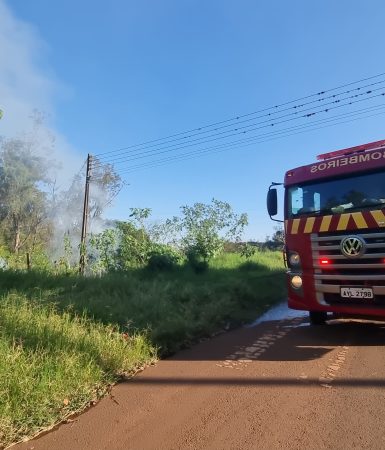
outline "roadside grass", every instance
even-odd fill
[[[100,277],[54,276],[47,273],[0,271],[0,310],[0,448],[59,422],[72,413],[80,411],[106,393],[111,385],[123,375],[134,373],[138,368],[155,361],[157,354],[165,356],[224,329],[228,329],[253,320],[271,306],[284,298],[285,292],[284,272],[281,253],[276,252],[260,252],[247,261],[238,255],[226,254],[212,261],[206,273],[195,273],[189,266],[180,266],[169,272],[152,272],[144,269],[121,273],[113,273]]]
[[[105,324],[114,323],[119,325],[121,331],[137,332],[148,330],[150,341],[159,348],[160,356],[168,355],[224,328],[230,328],[253,320],[270,306],[284,298],[285,294],[285,278],[281,252],[259,252],[247,261],[238,254],[225,254],[213,260],[206,272],[196,273],[188,266],[180,266],[171,271],[155,272],[144,269],[113,273],[100,277],[54,276],[44,273],[28,272],[23,274],[19,272],[0,272],[0,293],[18,292],[39,303],[55,303],[58,309],[64,311],[70,310],[81,315],[85,314],[89,317]]]
[[[156,356],[155,350],[143,335],[124,336],[112,325],[107,326],[93,321],[84,316],[78,316],[65,312],[59,314],[53,306],[32,303],[21,295],[10,294],[3,297],[0,302],[0,449],[27,436],[31,436],[62,421],[70,415],[82,410],[105,394],[111,385],[124,375],[134,374],[139,368],[154,361]]]

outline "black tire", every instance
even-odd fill
[[[327,314],[326,312],[314,311],[310,311],[309,314],[310,323],[313,325],[324,325],[327,319]]]

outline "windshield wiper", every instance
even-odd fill
[[[343,207],[342,204],[339,208],[338,206],[331,209],[333,213],[342,213],[346,211],[354,211],[366,209],[375,208],[379,206],[381,206],[385,208],[385,202],[383,201],[374,200],[370,199],[366,199],[368,200],[364,201],[359,205],[354,205],[347,207]]]

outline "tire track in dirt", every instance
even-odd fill
[[[290,331],[304,324],[304,317],[295,317],[282,319],[274,326],[272,330],[264,333],[253,342],[244,346],[240,346],[234,351],[226,356],[226,359],[218,362],[214,365],[226,369],[242,370],[247,368],[252,362],[257,360],[268,350],[281,339],[285,337]],[[321,387],[330,389],[339,372],[343,368],[349,349],[348,345],[336,347],[333,353],[337,350],[337,354],[332,358],[327,366],[318,377],[318,381]],[[305,372],[301,372],[297,378],[298,380],[311,381]]]
[[[247,367],[251,362],[256,360],[279,340],[286,336],[289,331],[299,326],[303,323],[303,318],[299,317],[283,319],[278,322],[278,323],[270,332],[266,332],[256,339],[258,340],[243,346],[239,346],[237,350],[227,355],[225,360],[216,363],[216,366],[231,369],[241,370]]]
[[[332,383],[337,376],[338,372],[343,366],[346,360],[346,357],[349,350],[349,346],[342,346],[335,357],[322,374],[319,378],[320,386],[327,388],[332,388]]]

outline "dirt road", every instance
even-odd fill
[[[224,334],[182,352],[147,369],[133,380],[119,385],[112,392],[113,396],[106,398],[70,424],[66,424],[38,439],[13,447],[18,450],[73,450],[230,449],[385,449],[385,325],[360,322],[331,321],[326,327],[310,327],[305,317],[271,320]]]

